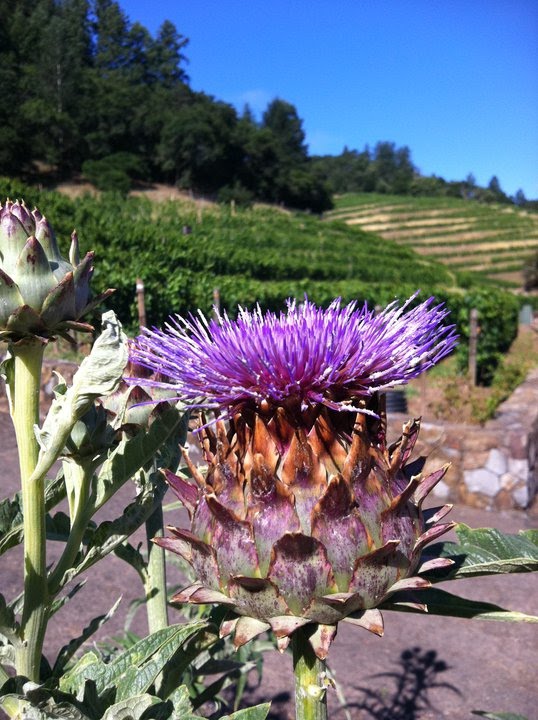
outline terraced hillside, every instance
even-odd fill
[[[493,279],[501,280],[516,286],[522,286],[522,266],[530,255],[538,249],[538,215],[512,206],[490,205],[450,198],[420,198],[367,194],[349,194],[335,198],[336,209],[326,214],[327,219],[340,220],[412,248],[420,254],[447,263],[451,268],[479,272]]]

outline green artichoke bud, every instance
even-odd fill
[[[59,335],[71,340],[68,330],[92,330],[91,326],[79,321],[81,317],[110,294],[110,289],[90,302],[90,280],[93,273],[93,252],[88,252],[81,262],[76,231],[72,234],[69,261],[61,256],[55,235],[49,223],[37,208],[30,212],[24,202],[6,200],[4,207],[0,206],[0,339],[14,342],[30,337],[49,339]]]

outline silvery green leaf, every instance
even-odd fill
[[[174,655],[183,644],[207,627],[207,621],[198,621],[193,623],[169,626],[142,639],[116,657],[108,664],[104,663],[92,653],[84,657],[60,679],[60,688],[65,692],[72,692],[78,695],[83,691],[85,682],[91,680],[95,685],[96,690],[99,695],[108,688],[118,687],[117,699],[125,699],[131,695],[144,693],[162,671],[167,660]],[[136,672],[136,682],[132,682],[133,668]]]
[[[4,638],[0,632],[0,665],[4,666],[8,666],[14,668],[16,667],[16,656],[15,649],[12,645],[4,644]]]
[[[265,720],[270,710],[271,703],[264,703],[259,705],[237,711],[229,715],[223,716],[220,720]]]
[[[173,693],[169,695],[167,699],[173,704],[174,711],[173,718],[178,718],[178,720],[201,720],[198,716],[193,713],[192,703],[191,702],[188,689],[185,685],[181,685],[175,689]]]
[[[129,564],[133,567],[139,576],[143,584],[145,584],[148,576],[147,567],[147,563],[140,551],[128,542],[124,542],[116,547],[114,551],[115,555]]]
[[[515,611],[506,610],[494,604],[462,598],[434,587],[429,587],[411,595],[407,592],[398,592],[380,606],[380,609],[395,610],[405,612],[423,612],[411,604],[418,602],[425,605],[429,615],[438,615],[465,618],[472,618],[501,621],[538,623],[538,617]]]
[[[52,601],[49,613],[49,619],[54,614],[59,611],[62,607],[84,587],[87,581],[88,580],[84,579],[71,588],[66,594],[59,598],[56,598]]]
[[[117,699],[123,699],[129,697],[134,693],[145,692],[156,680],[167,664],[173,657],[184,642],[200,632],[207,623],[193,623],[189,625],[176,626],[176,632],[169,635],[147,659],[136,665],[129,666],[117,685]],[[136,645],[140,645],[145,642],[145,638]]]
[[[90,623],[86,626],[78,637],[74,638],[66,645],[61,648],[56,659],[53,669],[53,675],[58,676],[62,671],[66,664],[73,656],[78,649],[98,630],[113,616],[123,598],[119,597],[107,613],[92,619]]]
[[[59,681],[59,686],[62,691],[74,694],[80,700],[83,698],[85,685],[87,679],[92,679],[105,671],[106,665],[94,651],[89,651],[80,658],[72,668],[62,675]]]
[[[6,684],[8,691],[0,700],[0,705],[10,717],[28,720],[91,720],[88,716],[72,702],[72,697],[60,692],[49,690],[35,683],[25,681],[21,678],[16,677],[9,680]]]
[[[10,644],[16,646],[21,644],[20,629],[19,625],[15,618],[14,612],[6,603],[4,596],[0,594],[0,634],[9,641]]]
[[[141,429],[133,438],[124,438],[117,447],[109,455],[103,464],[94,482],[93,499],[94,510],[99,509],[123,484],[151,461],[162,446],[170,441],[180,432],[185,421],[185,413],[177,407],[170,406],[155,420],[147,431]]]
[[[479,711],[473,710],[472,714],[486,718],[489,720],[529,720],[524,716],[509,712],[495,712]]]
[[[108,708],[102,718],[102,720],[139,720],[148,708],[162,702],[159,698],[148,694],[140,694],[118,702]]]
[[[87,570],[93,565],[114,550],[144,523],[161,501],[165,489],[157,489],[153,483],[147,482],[140,493],[124,510],[121,516],[112,521],[103,521],[88,537],[88,545],[85,555],[79,563],[68,571],[60,581],[60,588],[76,576]]]
[[[455,531],[459,542],[444,542],[428,546],[425,551],[426,558],[439,557],[447,557],[454,561],[454,565],[446,569],[435,570],[425,575],[429,580],[436,581],[464,578],[490,574],[500,574],[538,571],[538,531],[521,531],[517,534],[505,534],[494,528],[483,528],[473,529],[461,523],[456,526]]]
[[[12,499],[5,499],[0,504],[0,546],[0,555],[16,545],[21,543],[23,539],[22,506],[21,493],[17,493]],[[63,473],[61,470],[55,479],[46,482],[45,491],[45,509],[48,512],[60,502],[65,496],[66,492],[63,480]]]
[[[63,393],[58,393],[53,401],[41,429],[36,428],[36,434],[41,450],[33,477],[41,477],[47,472],[59,456],[74,425],[84,414],[98,397],[110,394],[116,389],[120,381],[128,359],[127,339],[121,329],[121,325],[111,310],[102,315],[103,330],[95,342],[90,355],[85,358],[73,378],[72,385]]]

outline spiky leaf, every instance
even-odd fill
[[[472,529],[466,525],[459,523],[455,529],[459,542],[447,542],[435,544],[427,548],[425,559],[435,557],[448,557],[455,562],[451,567],[433,571],[425,576],[434,581],[480,576],[480,575],[530,572],[538,570],[538,532],[533,530],[521,531],[517,534],[505,534],[494,528],[484,528]]]
[[[396,593],[391,599],[380,606],[381,609],[394,610],[406,612],[423,612],[413,605],[417,601],[426,606],[428,614],[454,617],[515,622],[523,622],[538,623],[538,616],[529,615],[518,612],[506,610],[496,605],[480,601],[475,601],[460,597],[438,588],[427,588],[414,595],[407,593]]]

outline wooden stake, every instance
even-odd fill
[[[469,349],[469,379],[472,387],[476,386],[477,376],[477,349],[479,328],[478,325],[478,310],[474,307],[470,312],[470,326]]]
[[[145,290],[143,280],[137,277],[136,286],[138,313],[139,324],[140,328],[145,327],[146,325],[145,295]]]

